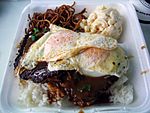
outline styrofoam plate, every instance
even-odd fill
[[[120,113],[127,112],[131,112],[129,113],[138,112],[145,112],[149,110],[150,110],[150,75],[150,61],[148,52],[147,48],[142,48],[142,46],[146,46],[146,45],[138,20],[134,7],[128,2],[112,3],[103,2],[103,3],[98,1],[92,2],[94,1],[76,1],[76,7],[77,11],[83,10],[84,6],[86,8],[88,13],[92,12],[96,7],[96,6],[104,4],[104,5],[108,5],[117,9],[123,17],[124,22],[123,33],[120,40],[119,41],[120,45],[127,51],[127,54],[133,56],[130,60],[130,66],[128,74],[129,81],[134,87],[134,99],[133,103],[129,104],[129,105],[113,104],[98,105],[89,107],[84,109],[85,113],[89,112],[89,113],[108,112],[115,112],[113,113],[122,112]],[[4,113],[24,113],[28,112],[37,113],[53,113],[57,112],[62,113],[70,113],[74,112],[77,113],[79,110],[79,108],[74,106],[70,106],[68,105],[60,107],[57,106],[39,107],[28,108],[22,107],[17,103],[18,91],[18,86],[16,78],[14,76],[13,63],[17,52],[16,45],[21,39],[24,35],[24,30],[27,26],[28,24],[27,20],[28,16],[28,14],[32,14],[34,12],[42,12],[49,8],[54,8],[62,4],[66,4],[68,3],[72,5],[73,1],[66,0],[57,2],[55,1],[50,1],[46,0],[43,2],[35,0],[30,3],[32,4],[27,5],[23,11],[20,20],[18,28],[12,49],[10,56],[10,61],[7,67],[3,80],[3,84],[0,99],[1,106]]]

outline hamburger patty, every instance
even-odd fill
[[[31,80],[36,83],[47,83],[52,85],[56,87],[68,97],[68,100],[72,101],[75,105],[77,105],[81,107],[88,106],[97,103],[109,103],[109,97],[111,94],[109,91],[109,87],[116,81],[118,80],[118,77],[114,76],[107,75],[100,77],[92,77],[81,75],[78,71],[74,70],[67,70],[49,71],[47,68],[47,63],[45,62],[39,62],[36,68],[35,68],[31,70],[25,70],[21,73],[20,74],[20,78],[24,80]]]

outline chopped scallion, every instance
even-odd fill
[[[31,37],[32,41],[36,41],[37,39],[35,35],[32,35]]]
[[[35,34],[39,32],[39,29],[35,28],[33,28]]]
[[[91,89],[91,85],[89,84],[85,84],[82,88],[83,91],[90,91]]]

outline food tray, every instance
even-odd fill
[[[150,75],[150,62],[149,55],[140,25],[134,8],[128,1],[124,2],[108,2],[110,3],[105,2],[95,1],[96,2],[90,1],[89,1],[80,0],[76,1],[76,6],[75,6],[77,10],[82,10],[84,7],[87,8],[87,12],[90,13],[97,7],[95,6],[103,5],[107,5],[116,8],[120,13],[123,17],[124,24],[123,25],[123,32],[119,41],[119,45],[121,45],[126,51],[129,56],[133,56],[130,60],[130,65],[128,73],[129,83],[133,84],[134,90],[134,99],[133,103],[129,104],[130,105],[115,104],[109,104],[97,105],[85,108],[84,107],[84,112],[87,113],[97,113],[101,112],[106,113],[110,112],[119,113],[130,112],[128,113],[141,112],[148,112],[150,109]],[[2,110],[2,112],[7,113],[31,113],[29,112],[36,113],[78,113],[80,109],[79,107],[71,106],[67,105],[63,106],[33,107],[34,108],[24,108],[17,104],[18,90],[19,92],[17,81],[15,77],[14,78],[13,62],[15,58],[16,54],[17,51],[16,46],[24,35],[24,30],[27,26],[28,24],[27,20],[28,16],[28,14],[33,14],[33,12],[42,12],[49,8],[54,8],[62,4],[71,4],[74,2],[70,0],[57,1],[43,0],[42,1],[38,0],[33,0],[30,4],[26,6],[22,12],[15,39],[12,48],[9,48],[12,50],[10,54],[9,62],[6,69],[3,79],[3,84],[1,93],[0,98],[0,103]]]

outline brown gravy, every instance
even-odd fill
[[[32,70],[26,70],[21,73],[20,74],[20,78],[24,80],[31,80],[36,83],[48,83],[52,84],[58,88],[62,91],[67,95],[69,100],[71,101],[76,105],[80,106],[81,107],[88,106],[97,103],[109,103],[109,98],[111,94],[109,91],[109,87],[116,81],[118,80],[118,77],[114,76],[107,75],[100,77],[91,77],[83,75],[82,75],[78,72],[75,70],[67,70],[49,71],[47,68],[47,63],[45,62],[39,62],[37,66],[37,67]]]

